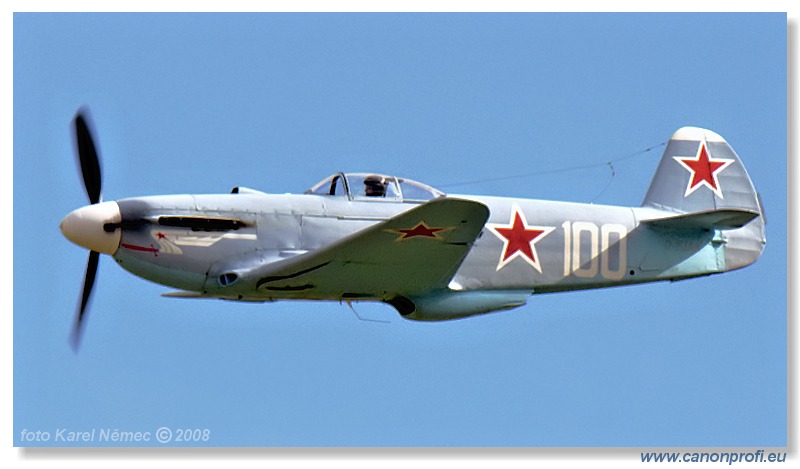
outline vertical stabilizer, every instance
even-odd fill
[[[755,211],[761,213],[757,194],[749,177],[738,156],[721,136],[712,131],[694,127],[684,127],[675,132],[669,141],[642,205],[682,213],[688,213],[730,208]]]
[[[642,206],[669,212],[663,220],[653,220],[652,225],[686,226],[694,224],[694,229],[717,230],[718,238],[724,247],[724,264],[721,270],[732,270],[751,264],[761,255],[765,242],[765,222],[759,197],[739,157],[721,136],[709,130],[693,127],[683,127],[673,134],[665,150]]]

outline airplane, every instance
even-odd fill
[[[761,201],[738,155],[718,133],[701,128],[685,126],[671,135],[642,204],[629,207],[472,195],[451,195],[414,180],[376,173],[335,173],[301,194],[272,194],[237,186],[229,194],[161,195],[102,201],[100,161],[86,111],[80,108],[73,120],[74,141],[89,203],[63,218],[59,226],[65,238],[90,251],[82,291],[71,336],[73,346],[77,349],[101,253],[111,256],[122,268],[144,279],[176,289],[161,296],[176,298],[203,298],[253,302],[285,300],[369,301],[390,304],[405,319],[424,321],[444,321],[521,307],[534,294],[679,280],[721,273],[748,266],[759,258],[766,244],[765,219]]]

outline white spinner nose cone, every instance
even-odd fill
[[[90,250],[108,254],[114,254],[119,246],[121,237],[121,230],[117,227],[111,227],[108,231],[104,228],[108,224],[118,224],[121,220],[120,208],[116,202],[111,201],[85,206],[70,213],[61,221],[60,226],[63,235],[73,243]]]

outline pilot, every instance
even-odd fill
[[[369,197],[384,197],[386,192],[386,183],[383,177],[375,175],[371,175],[364,178],[365,190],[365,195]]]

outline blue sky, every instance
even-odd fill
[[[787,443],[786,218],[786,16],[782,14],[297,14],[159,15],[15,14],[14,19],[14,445],[22,446],[21,431],[91,430],[154,431],[160,427],[209,429],[213,446],[749,446],[783,446]],[[613,163],[614,177],[606,163],[666,141],[674,130],[685,125],[708,127],[724,136],[743,160],[766,206],[768,243],[762,259],[748,269],[684,282],[535,296],[517,310],[459,321],[429,324],[404,321],[385,305],[356,305],[361,316],[390,322],[361,322],[346,306],[330,303],[243,304],[161,298],[168,289],[134,277],[103,257],[81,352],[73,355],[68,339],[87,254],[61,236],[57,223],[70,211],[87,203],[72,152],[69,126],[76,109],[90,106],[103,159],[105,200],[165,193],[227,193],[236,184],[274,193],[301,192],[335,171],[376,171],[418,179],[451,192],[631,205],[640,204],[661,153],[655,150]],[[585,169],[500,181],[456,183],[592,165]]]

